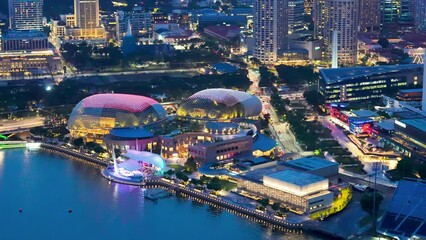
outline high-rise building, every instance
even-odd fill
[[[360,32],[374,32],[376,33],[380,31],[380,0],[360,0]]]
[[[8,4],[9,10],[9,27],[14,30],[43,30],[43,0],[9,0]]]
[[[415,15],[415,25],[417,30],[421,32],[426,32],[426,0],[416,0]]]
[[[118,11],[116,15],[116,20],[117,28],[116,26],[117,36],[120,40],[128,30],[128,22],[130,21],[132,28],[132,35],[136,37],[151,37],[152,35],[151,13],[143,10],[139,8],[136,8],[131,11]]]
[[[88,38],[88,39],[99,38],[104,38],[105,32],[100,23],[99,0],[74,0],[75,28],[69,28],[68,35],[72,37],[83,39]]]
[[[288,24],[286,16],[287,4],[285,4],[288,0],[256,0],[254,5],[253,28],[254,44],[253,56],[263,63],[272,64],[277,61],[277,51],[280,49],[284,49],[287,45],[286,41],[288,33]]]
[[[288,5],[286,17],[288,18],[288,34],[291,34],[296,33],[303,30],[304,28],[304,11],[305,13],[304,4],[304,0],[289,0],[287,1]]]
[[[333,32],[336,31],[337,35],[338,65],[350,66],[355,65],[357,60],[357,49],[359,17],[359,0],[326,0],[325,8],[329,10],[326,13],[326,17],[324,31],[325,58],[331,60],[332,47],[333,43]]]
[[[415,0],[400,0],[400,9],[398,17],[398,22],[401,23],[413,23],[414,21],[415,4]]]
[[[312,15],[314,0],[305,0],[304,3],[304,11],[306,15]]]
[[[381,0],[381,23],[384,24],[393,23],[397,21],[400,10],[400,1],[402,0]]]
[[[328,10],[326,7],[326,0],[314,0],[312,11],[312,17],[314,24],[314,37],[318,39],[323,38],[325,24]]]

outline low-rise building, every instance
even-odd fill
[[[38,31],[7,31],[2,35],[1,44],[1,51],[24,51],[41,50],[45,50],[51,47],[48,41],[48,37],[45,33]]]
[[[397,188],[384,213],[378,225],[377,231],[389,237],[397,239],[426,239],[426,203],[425,199],[426,193],[426,182],[413,180],[401,180],[399,183]]]
[[[422,82],[423,70],[423,66],[419,64],[408,64],[406,65],[396,65],[365,67],[320,69],[319,86],[319,91],[324,98],[325,103],[340,102],[345,102],[365,100],[377,98],[381,98],[385,89],[403,87],[410,85],[420,85]]]
[[[329,161],[328,160],[316,157],[305,157],[285,162],[277,166],[277,170],[291,169],[297,171],[306,172],[315,175],[327,178],[333,176],[337,175],[339,167],[338,163]]]

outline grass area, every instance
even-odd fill
[[[350,201],[352,197],[352,192],[350,187],[348,187],[341,190],[341,196],[335,199],[332,204],[329,208],[312,213],[310,216],[311,219],[318,220],[323,219],[329,216],[337,213],[343,210],[347,205]]]
[[[330,154],[335,155],[351,155],[351,153],[339,147],[332,147],[334,148],[329,148],[328,151]]]
[[[183,170],[184,168],[184,167],[180,165],[175,164],[173,165],[168,165],[168,167],[172,168],[172,169],[176,171],[174,172],[179,172]]]
[[[356,164],[358,163],[357,160],[351,157],[345,156],[339,156],[335,157],[335,159],[338,163],[343,164]]]
[[[365,167],[361,164],[360,164],[356,166],[347,166],[343,167],[343,169],[357,174],[361,174],[362,175],[368,173],[362,168]]]

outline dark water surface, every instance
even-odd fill
[[[219,209],[193,202],[189,200],[172,197],[163,199],[153,202],[143,198],[143,189],[135,187],[110,183],[100,176],[99,169],[87,164],[42,152],[22,149],[0,151],[0,240],[19,239],[59,239],[63,240],[92,239],[118,239],[122,240],[167,239],[195,239],[208,240],[218,239],[222,240],[235,239],[249,240],[254,239],[318,239],[311,236],[273,231],[259,224]],[[72,213],[68,213],[68,209],[72,209]],[[18,213],[21,208],[23,213]]]

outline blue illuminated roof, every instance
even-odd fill
[[[149,138],[154,136],[154,134],[147,130],[143,128],[115,128],[111,130],[110,131],[110,135],[115,137],[124,138],[128,138],[132,139],[139,138]]]
[[[335,162],[332,162],[321,158],[315,157],[303,157],[305,158],[301,158],[293,160],[283,163],[283,165],[287,166],[304,171],[312,171],[323,168],[335,165],[339,165]]]
[[[239,125],[235,123],[227,122],[207,122],[206,124],[206,128],[210,130],[215,130],[222,131],[224,129],[238,129]]]
[[[365,123],[372,122],[374,121],[370,118],[366,117],[349,117],[349,122],[352,123]]]
[[[279,172],[268,175],[267,176],[281,181],[293,184],[293,185],[304,186],[308,185],[325,180],[325,178],[311,174],[308,173],[291,170],[286,170]]]
[[[389,65],[383,66],[363,67],[341,68],[324,68],[319,70],[324,80],[327,84],[331,84],[354,78],[364,77],[389,73],[395,73],[401,71],[408,70],[412,70],[416,68],[422,68],[422,64],[407,64],[403,65]]]
[[[400,122],[402,122],[413,127],[418,129],[424,132],[426,132],[426,118],[421,118],[417,119],[410,119],[400,120]]]
[[[238,69],[237,67],[231,64],[223,62],[221,62],[219,63],[211,64],[212,67],[217,71],[224,73],[233,73],[237,71]]]
[[[358,117],[378,117],[379,115],[377,113],[370,110],[353,110],[352,112]]]
[[[254,141],[253,145],[253,149],[254,151],[259,150],[263,152],[269,151],[276,147],[276,141],[273,139],[263,134],[258,134],[258,136],[256,140]]]
[[[423,90],[422,88],[418,88],[416,89],[405,89],[399,90],[399,92],[404,93],[418,93],[423,91]]]

